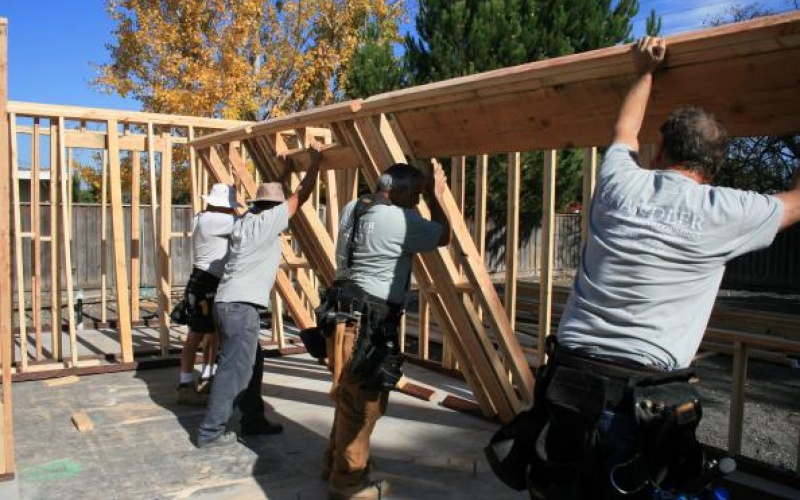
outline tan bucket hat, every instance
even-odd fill
[[[286,199],[284,194],[282,185],[277,182],[261,183],[258,187],[255,198],[249,200],[250,202],[263,201],[268,201],[280,203],[284,202]]]

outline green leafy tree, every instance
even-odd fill
[[[715,180],[717,184],[730,187],[761,192],[777,192],[788,188],[794,171],[797,167],[800,156],[800,135],[779,135],[777,136],[745,137],[732,139],[730,146],[727,161]],[[716,26],[748,20],[773,14],[772,10],[758,3],[728,7],[718,15],[706,17],[704,24],[708,26]],[[786,4],[795,9],[800,8],[800,2],[796,1]]]
[[[420,0],[416,23],[416,33],[405,38],[405,62],[411,83],[421,84],[609,46],[629,41],[632,29],[631,20],[637,13],[639,6],[637,0],[473,0]],[[562,151],[559,155],[557,182],[557,208],[562,209],[582,198],[582,154],[577,151]],[[527,215],[522,219],[537,220],[541,217],[542,153],[525,153],[522,158],[522,183],[521,210]],[[500,226],[504,225],[506,209],[506,158],[493,156],[490,164],[488,210]],[[655,35],[660,29],[660,20],[651,12],[652,21],[648,22],[648,31]],[[467,192],[473,192],[473,163],[468,163]],[[474,208],[468,199],[466,210],[469,215]]]

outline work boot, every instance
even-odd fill
[[[178,385],[177,389],[176,400],[177,404],[183,405],[202,406],[206,406],[208,399],[208,394],[198,393],[193,384],[189,383],[183,383]]]
[[[333,485],[329,485],[329,498],[332,500],[352,500],[381,499],[386,498],[390,490],[389,482],[385,480],[371,480],[366,485],[361,484],[346,488],[338,488]]]
[[[264,418],[264,420],[256,423],[241,423],[241,435],[244,436],[267,435],[273,435],[283,433],[283,425],[279,423],[273,423]]]

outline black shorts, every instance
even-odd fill
[[[187,323],[192,333],[213,333],[216,331],[214,326],[213,309],[216,292],[220,279],[212,274],[202,270],[194,268],[186,287],[185,292],[185,301],[188,317]]]

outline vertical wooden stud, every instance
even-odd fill
[[[131,296],[131,319],[135,322],[139,322],[141,317],[140,310],[140,277],[141,237],[140,208],[140,184],[138,180],[141,176],[141,153],[138,151],[131,151],[130,154],[132,178],[131,187],[131,268],[130,272]]]
[[[34,118],[32,141],[30,189],[31,189],[31,227],[33,252],[32,257],[33,264],[32,269],[32,287],[31,292],[32,314],[34,332],[36,360],[41,361],[43,357],[42,340],[42,329],[41,278],[42,274],[41,265],[41,226],[40,165],[40,118]]]
[[[19,328],[20,350],[20,364],[18,371],[23,372],[27,370],[28,362],[28,344],[25,287],[23,255],[23,231],[21,213],[21,209],[18,141],[16,114],[9,114],[12,182],[14,229],[14,241],[15,269],[17,293],[17,305]],[[5,28],[0,25],[0,29]],[[5,39],[0,39],[1,43]]]
[[[50,244],[50,265],[51,281],[50,286],[51,292],[50,296],[51,326],[51,339],[52,359],[57,360],[62,360],[61,290],[60,269],[59,265],[61,248],[59,244],[58,231],[59,225],[65,221],[59,221],[59,195],[58,140],[58,126],[56,120],[50,119],[50,170],[49,194],[50,208],[50,228],[49,232]]]
[[[61,216],[62,222],[60,226],[62,233],[64,264],[64,272],[67,301],[67,311],[70,345],[71,366],[78,366],[78,356],[76,332],[76,324],[74,304],[71,247],[71,219],[72,213],[71,208],[63,203],[67,196],[67,192],[71,190],[71,184],[67,185],[71,178],[67,174],[71,169],[71,165],[66,161],[65,154],[66,147],[64,118],[60,116],[59,121],[58,134],[59,168],[61,172],[60,178],[61,184]]]
[[[507,186],[507,210],[506,233],[506,250],[505,263],[506,267],[505,278],[505,307],[512,329],[515,329],[516,309],[517,283],[519,228],[519,202],[521,178],[521,172],[520,153],[508,153]]]
[[[162,319],[164,305],[159,291],[159,285],[161,281],[161,270],[159,254],[158,186],[157,181],[155,156],[156,158],[156,149],[154,129],[152,122],[147,122],[147,143],[148,163],[150,187],[150,201],[151,227],[153,246],[153,260],[155,280],[157,293],[157,318]]]
[[[539,317],[538,361],[540,364],[546,361],[544,352],[545,338],[550,334],[551,324],[552,291],[553,279],[555,209],[555,196],[557,161],[557,153],[554,149],[544,152],[543,204],[542,237],[542,255],[540,263],[540,294]]]
[[[11,351],[13,335],[12,320],[12,301],[10,249],[10,211],[4,208],[0,213],[0,248],[6,249],[0,255],[0,365],[2,369],[2,429],[0,433],[0,473],[4,475],[15,471],[13,433],[11,375]],[[10,199],[9,184],[10,175],[9,162],[9,133],[7,109],[8,91],[7,80],[7,20],[0,17],[0,153],[0,199],[7,203]]]
[[[111,203],[112,235],[114,258],[114,262],[118,328],[123,362],[129,363],[133,362],[133,356],[130,305],[128,291],[126,247],[126,239],[123,208],[118,125],[117,121],[112,119],[107,122],[107,139],[109,184]]]
[[[744,405],[748,358],[748,350],[747,345],[738,340],[734,341],[733,358],[733,365],[732,388],[730,407],[728,442],[728,452],[732,455],[737,455],[741,454],[742,435],[742,429],[744,417]]]
[[[100,259],[101,283],[100,287],[101,299],[101,323],[107,328],[107,297],[108,275],[108,248],[107,244],[108,224],[108,158],[107,149],[102,153],[101,168],[101,210],[100,243],[101,254]]]
[[[160,311],[160,343],[162,356],[168,356],[170,339],[170,320],[169,316],[171,296],[171,277],[170,244],[172,229],[172,142],[170,132],[166,132],[161,135],[165,145],[162,151],[161,174],[160,233],[158,249],[158,256],[160,272],[159,287],[159,294],[161,298],[162,307]]]

